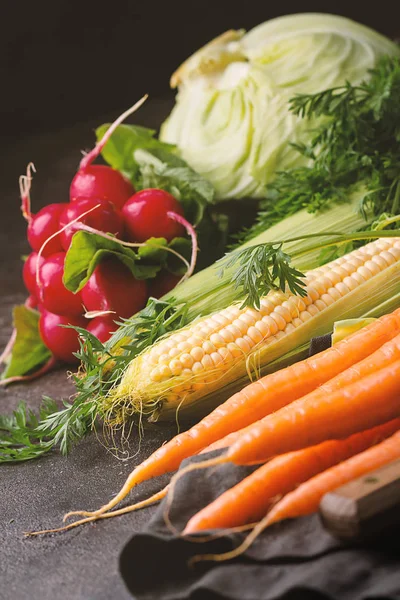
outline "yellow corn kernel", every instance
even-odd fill
[[[169,365],[171,370],[172,374],[176,376],[181,374],[183,369],[182,362],[181,364],[180,360],[172,360]]]
[[[195,362],[192,356],[188,353],[185,353],[180,356],[180,361],[184,368],[190,369],[194,363]]]
[[[228,342],[227,348],[229,351],[233,359],[235,359],[243,356],[243,352],[238,345],[237,342],[233,343],[233,342],[229,343]]]
[[[218,354],[221,356],[222,360],[226,362],[232,358],[230,351],[225,347],[222,347],[218,349]]]
[[[264,337],[255,325],[248,328],[248,337],[255,343],[261,343]]]
[[[220,331],[220,335],[223,339],[225,343],[232,342],[233,342],[235,338],[234,334],[230,331],[228,327],[226,327]]]
[[[225,346],[225,341],[223,337],[217,333],[213,333],[210,337],[210,340],[213,345],[217,348]]]
[[[213,351],[214,353],[216,349],[214,345],[211,341],[206,341],[202,343],[202,348],[205,354],[211,354]]]
[[[214,365],[214,364],[209,354],[205,354],[201,361],[202,364],[205,369],[209,369],[213,367]]]
[[[238,347],[240,348],[240,350],[246,354],[249,352],[250,352],[251,348],[250,344],[244,339],[242,338],[238,338],[236,342]]]
[[[270,316],[275,322],[278,327],[279,330],[283,330],[286,326],[286,322],[284,318],[279,314],[277,312],[273,312]]]
[[[204,369],[204,365],[200,362],[195,362],[192,367],[192,371],[195,375],[203,371]]]
[[[268,326],[269,330],[269,335],[275,335],[279,329],[277,323],[270,315],[262,317],[262,321]]]
[[[282,304],[281,306],[277,306],[275,310],[275,313],[279,314],[281,316],[285,319],[286,323],[290,323],[292,319],[292,315],[290,310],[285,306]]]
[[[210,356],[211,359],[215,367],[217,367],[223,360],[221,356],[221,355],[216,352],[213,352]]]
[[[204,351],[202,347],[198,346],[195,346],[195,347],[191,349],[190,353],[193,358],[196,362],[201,361],[204,355]]]

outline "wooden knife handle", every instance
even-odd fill
[[[324,527],[335,536],[341,539],[363,539],[390,527],[400,524],[400,459],[389,464],[348,483],[333,491],[325,494],[320,503],[319,513]]]

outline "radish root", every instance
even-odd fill
[[[193,226],[185,219],[180,215],[172,211],[168,211],[167,216],[171,219],[179,223],[185,227],[188,234],[191,238],[192,242],[192,246],[191,261],[187,271],[181,279],[179,283],[181,283],[187,279],[193,274],[197,260],[198,248],[197,234]]]
[[[27,165],[26,175],[22,175],[19,179],[19,183],[21,202],[21,210],[24,217],[28,223],[32,220],[31,207],[30,192],[32,179],[31,170],[36,174],[36,169],[33,163],[31,162]]]
[[[84,156],[81,161],[79,167],[80,170],[83,170],[91,164],[99,155],[109,139],[117,127],[129,116],[138,110],[144,103],[148,99],[148,94],[145,94],[142,98],[126,111],[117,118],[109,128],[102,138],[91,151]]]

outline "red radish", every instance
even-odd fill
[[[40,268],[39,275],[40,284],[39,293],[39,297],[44,309],[53,313],[60,315],[81,315],[83,311],[82,301],[80,293],[74,294],[65,287],[63,281],[65,253],[59,252],[44,260]]]
[[[67,205],[60,217],[60,229],[84,213],[91,209],[95,209],[81,219],[80,221],[73,224],[60,233],[61,244],[65,251],[67,251],[71,243],[72,238],[75,232],[79,230],[79,222],[83,223],[97,230],[113,234],[122,237],[124,228],[123,219],[121,214],[109,200],[99,199],[95,199],[82,199]]]
[[[25,306],[28,308],[40,310],[38,308],[38,301],[36,297],[37,296],[31,295],[26,299],[25,304]]]
[[[39,212],[34,215],[30,215],[27,232],[28,241],[34,251],[38,252],[49,237],[56,233],[60,229],[59,222],[60,216],[65,208],[69,204],[63,203],[54,203],[43,207]],[[46,257],[57,252],[62,251],[60,236],[59,235],[52,238],[44,247],[41,256]]]
[[[135,279],[129,269],[117,259],[111,258],[101,262],[96,268],[86,284],[81,291],[82,301],[87,311],[113,311],[115,315],[110,315],[113,319],[130,317],[144,307],[148,297],[146,281]]]
[[[90,320],[89,323],[86,327],[87,330],[98,338],[100,342],[105,343],[111,336],[113,332],[117,330],[118,326],[114,321],[112,315],[107,315],[109,316],[96,317]],[[114,315],[114,319],[116,318]]]
[[[173,289],[177,285],[181,279],[181,276],[178,276],[165,270],[161,270],[155,278],[149,281],[149,296],[157,299],[163,296]]]
[[[23,280],[26,288],[31,295],[38,298],[39,296],[36,279],[37,262],[39,258],[39,262],[39,268],[42,266],[45,260],[42,256],[38,257],[38,254],[35,252],[31,252],[27,258],[24,263],[23,270]]]
[[[42,340],[56,358],[65,362],[73,364],[79,362],[77,358],[73,356],[73,352],[79,351],[79,336],[76,330],[61,326],[70,325],[86,328],[86,319],[81,316],[60,316],[46,310],[42,311],[39,321],[39,329]]]
[[[141,106],[147,98],[147,94],[133,106],[121,115],[109,128],[103,137],[89,153],[82,159],[77,172],[71,184],[70,191],[70,198],[71,202],[83,199],[106,199],[112,202],[116,207],[120,209],[129,197],[134,193],[134,189],[131,183],[118,171],[106,165],[92,165],[92,162],[99,156],[105,145],[117,127],[121,123]]]
[[[143,242],[152,237],[163,237],[170,241],[175,237],[183,236],[185,233],[185,228],[179,223],[171,219],[166,213],[171,212],[183,216],[183,211],[182,207],[176,199],[170,194],[163,190],[153,188],[149,188],[140,191],[133,195],[125,204],[122,210],[126,228],[130,240],[139,242]]]
[[[71,202],[78,200],[93,198],[97,199],[99,198],[106,199],[113,203],[120,210],[125,203],[135,192],[131,183],[118,171],[106,165],[90,165],[84,169],[80,169],[75,176],[72,181],[70,189],[70,198]]]

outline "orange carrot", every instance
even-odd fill
[[[274,523],[289,518],[293,518],[306,515],[316,511],[323,496],[327,493],[353,480],[390,463],[395,460],[400,458],[400,430],[389,438],[379,444],[360,453],[322,472],[301,485],[296,489],[288,494],[256,525],[252,531],[238,547],[231,551],[224,553],[199,555],[192,558],[190,562],[192,564],[201,560],[209,560],[222,561],[229,560],[238,556],[244,552],[260,534],[265,528]]]
[[[373,447],[317,475],[301,485],[295,490],[283,498],[270,512],[266,521],[266,525],[288,518],[292,518],[309,514],[316,511],[324,494],[387,464],[400,457],[400,430],[388,439]]]
[[[161,447],[131,473],[119,493],[109,502],[96,511],[74,511],[65,516],[77,515],[92,516],[100,515],[116,506],[120,501],[124,499],[135,485],[159,475],[176,470],[179,466],[182,460],[195,454],[210,444],[230,433],[238,430],[275,411],[306,394],[347,368],[363,359],[400,332],[400,308],[392,313],[384,316],[323,352],[265,377],[247,386],[229,399],[189,430],[180,434]]]
[[[295,489],[298,485],[334,465],[380,442],[400,429],[400,417],[384,424],[362,432],[354,434],[345,440],[333,440],[324,442],[316,446],[278,456],[261,467],[233,487],[229,489],[190,519],[183,534],[189,534],[204,530],[220,528],[232,528],[249,523],[259,521],[279,498]]]
[[[325,383],[319,386],[318,390],[328,394],[362,378],[397,360],[400,360],[400,334],[391,340],[382,345],[380,348],[365,358],[337,375]],[[231,446],[239,437],[248,431],[252,425],[250,425],[242,429],[231,433],[203,449],[202,453]]]
[[[229,447],[238,440],[240,436],[244,434],[252,425],[248,425],[248,426],[238,430],[232,432],[218,440],[201,450],[200,454],[207,453],[216,450],[227,448]]]
[[[339,439],[386,422],[400,416],[400,359],[381,369],[329,394],[320,388],[287,406],[253,424],[227,451],[224,455],[215,459],[215,464],[231,461],[237,464],[253,464],[264,461],[276,455],[303,448],[331,439]]]

